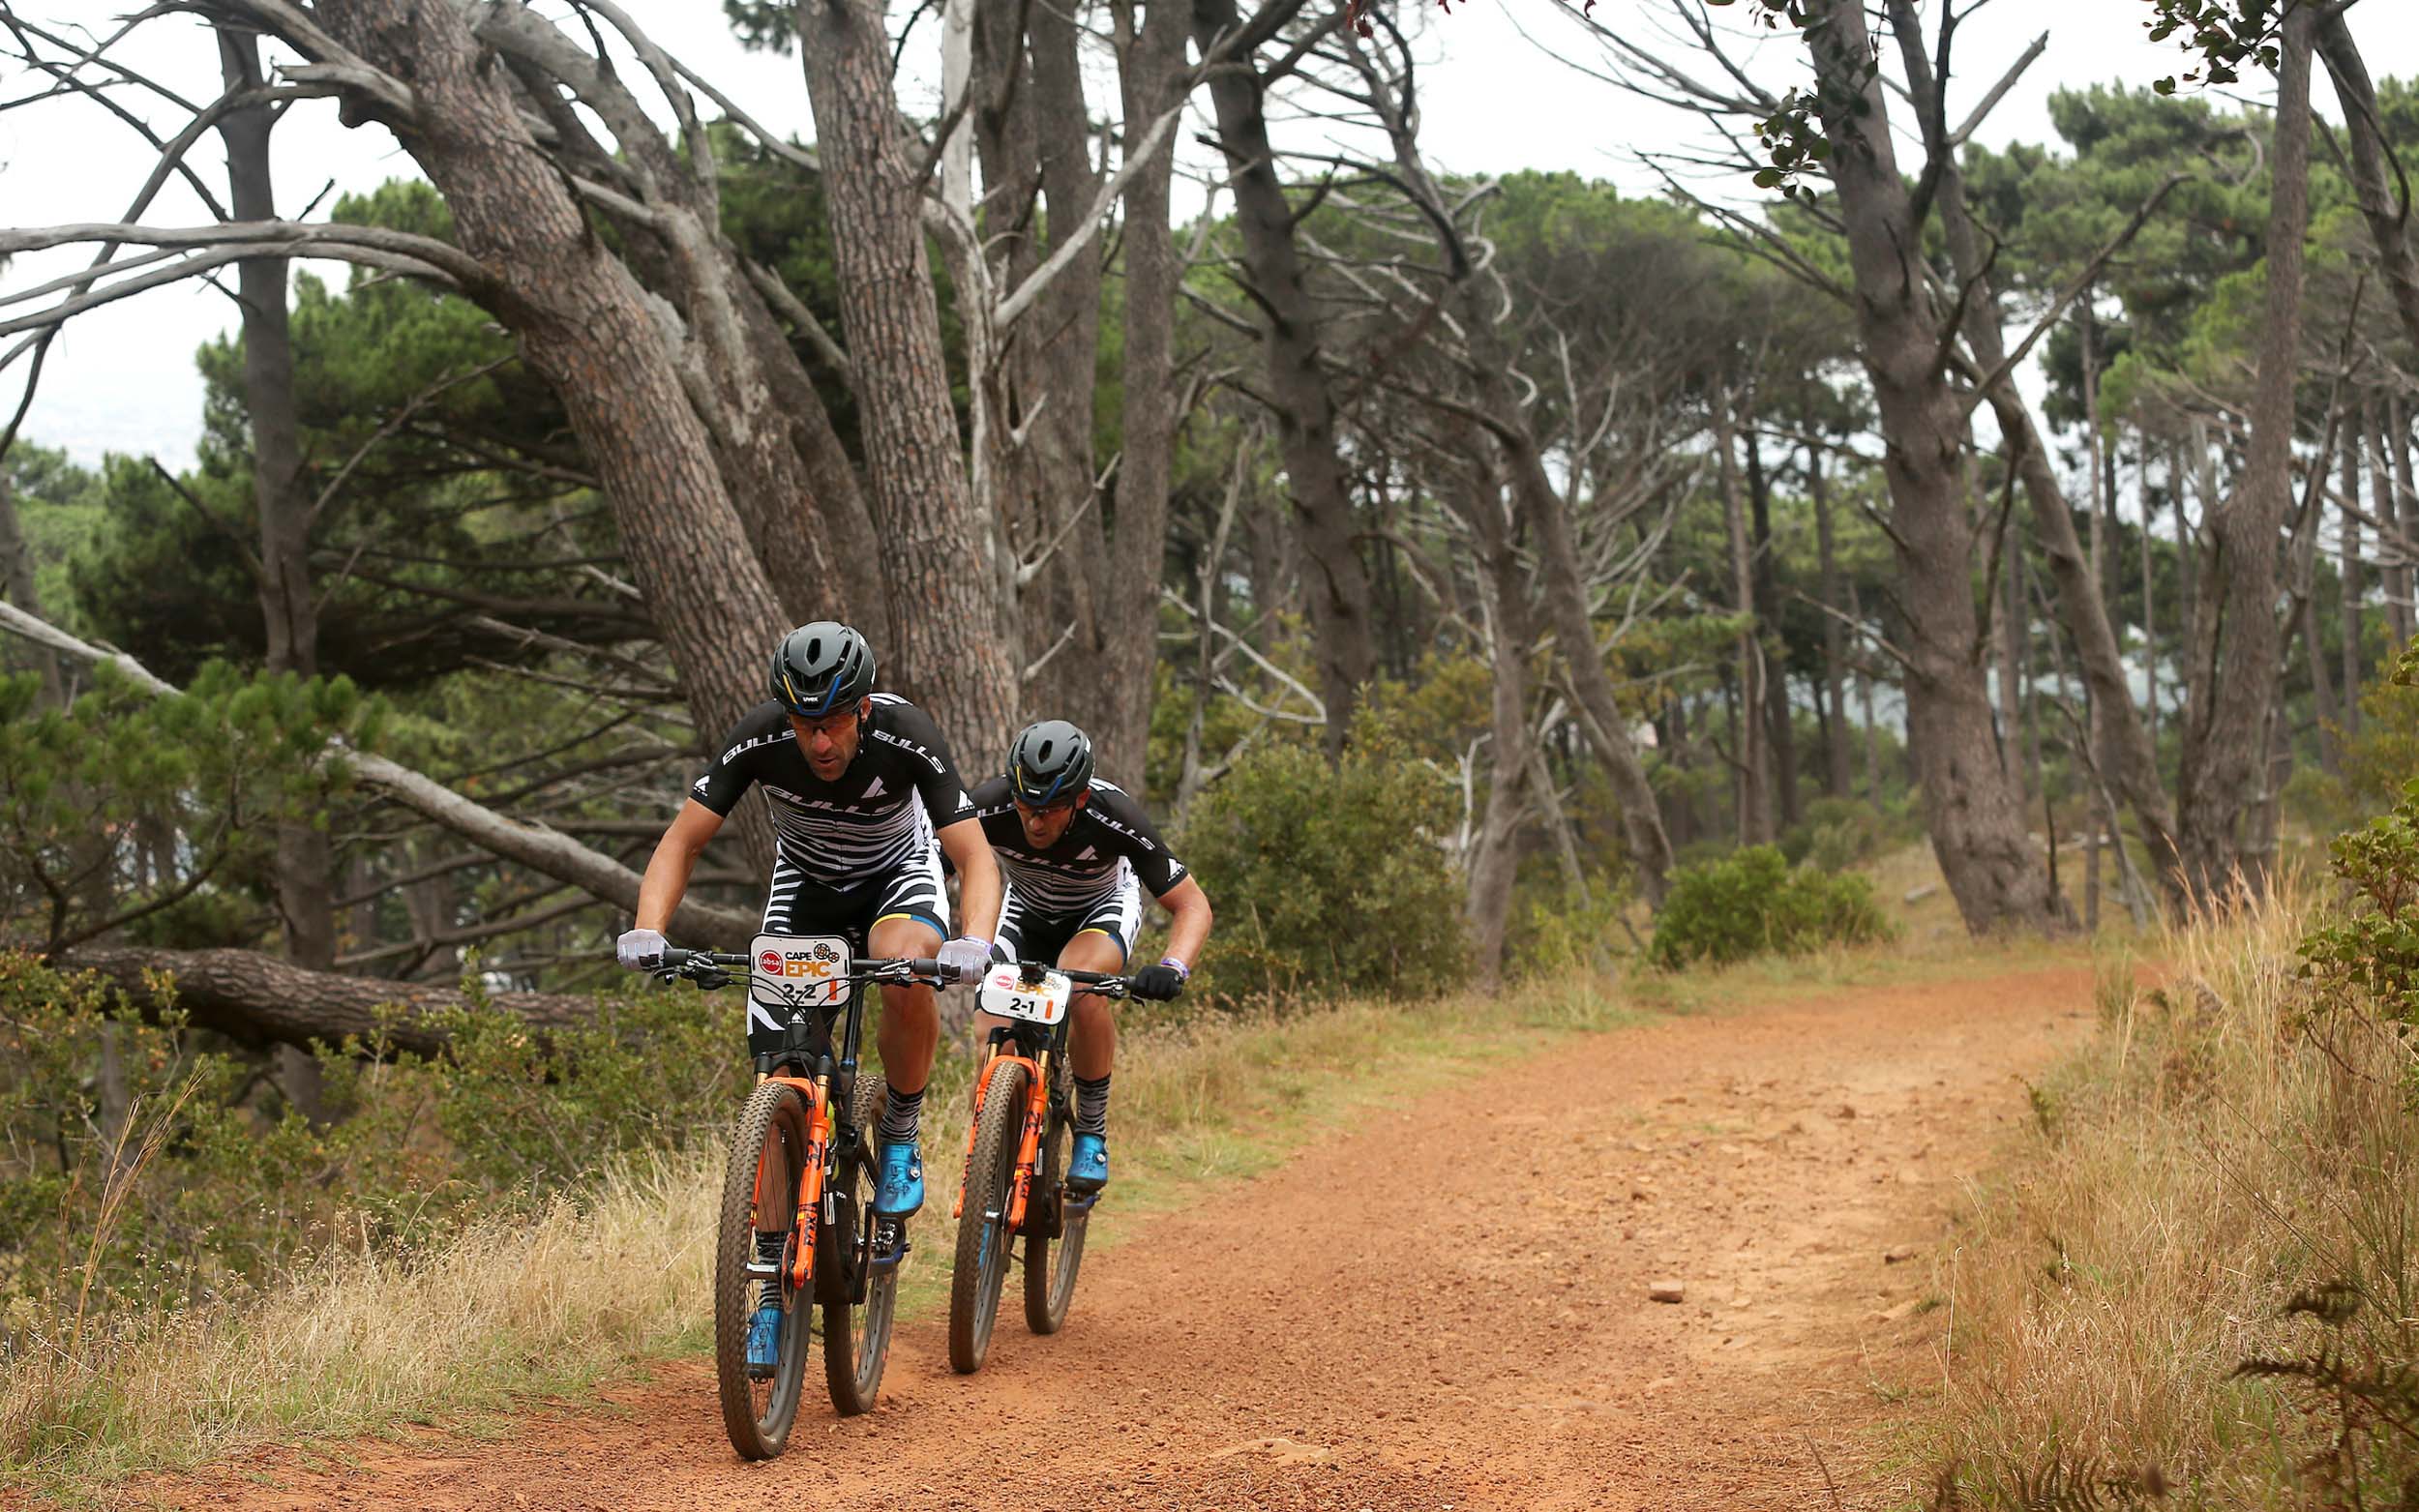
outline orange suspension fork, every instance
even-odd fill
[[[1010,1201],[1005,1219],[1007,1231],[1014,1233],[1022,1230],[1034,1174],[1047,1108],[1047,1054],[1037,1063],[1030,1063],[1029,1094]]]
[[[803,1287],[813,1273],[815,1225],[819,1216],[823,1185],[825,1160],[833,1132],[825,1084],[795,1078],[772,1078],[798,1090],[809,1103],[808,1138],[802,1158],[797,1205],[789,1222],[796,1244],[788,1278],[792,1289]],[[761,1230],[766,1206],[763,1155],[760,1150],[754,1203]]]
[[[1031,1080],[1038,1083],[1039,1072],[1034,1062],[1025,1057],[995,1052],[984,1064],[978,1076],[974,1096],[973,1112],[970,1121],[964,1148],[961,1181],[952,1209],[952,1219],[963,1217],[966,1189],[971,1176],[973,1148],[990,1082],[997,1069],[1005,1064],[1018,1064],[1026,1067]],[[1030,1161],[1030,1147],[1023,1152]]]

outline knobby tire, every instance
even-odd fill
[[[1072,1140],[1071,1120],[1054,1100],[1037,1157],[1033,1194],[1029,1206],[1024,1269],[1025,1313],[1030,1329],[1037,1335],[1053,1335],[1062,1327],[1072,1300],[1088,1225],[1089,1207],[1069,1217],[1062,1193]],[[1051,1224],[1034,1220],[1056,1213],[1058,1232],[1055,1241],[1049,1234]]]
[[[964,1201],[957,1232],[949,1318],[949,1351],[952,1368],[963,1375],[978,1371],[987,1355],[1012,1247],[1012,1236],[1005,1231],[1007,1206],[1029,1092],[1027,1067],[1005,1062],[992,1072],[968,1166]]]
[[[808,1141],[808,1099],[788,1085],[768,1081],[758,1085],[740,1114],[731,1146],[718,1224],[715,1283],[715,1359],[719,1398],[730,1441],[743,1459],[762,1460],[778,1456],[786,1445],[798,1407],[811,1333],[809,1292],[789,1289],[786,1262],[781,1280],[785,1304],[778,1367],[770,1379],[751,1379],[746,1366],[746,1333],[758,1297],[758,1281],[746,1272],[756,1253],[759,1162],[770,1165],[764,1178],[767,1227],[793,1224]]]
[[[876,1223],[870,1211],[878,1183],[876,1144],[884,1097],[884,1084],[880,1074],[861,1072],[856,1079],[852,1117],[861,1139],[856,1152],[840,1162],[831,1179],[838,1221],[832,1224],[818,1261],[819,1280],[827,1279],[821,1313],[826,1380],[833,1406],[842,1416],[858,1415],[875,1408],[885,1362],[895,1310],[898,1266],[886,1267],[868,1282],[862,1303],[851,1301],[850,1277],[863,1273],[874,1257],[870,1241]]]

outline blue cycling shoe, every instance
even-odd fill
[[[1068,1189],[1079,1192],[1096,1192],[1105,1187],[1109,1173],[1104,1136],[1078,1132],[1074,1135],[1066,1181]]]
[[[911,1141],[902,1144],[886,1145],[881,1148],[878,1188],[873,1207],[875,1215],[895,1218],[906,1217],[919,1210],[924,1201],[923,1171],[917,1142]]]
[[[765,1379],[775,1375],[779,1358],[780,1337],[785,1318],[783,1307],[768,1297],[761,1302],[750,1321],[747,1339],[746,1361],[749,1377]]]

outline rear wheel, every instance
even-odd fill
[[[1064,1181],[1072,1135],[1070,1120],[1056,1107],[1045,1125],[1027,1228],[1024,1274],[1025,1309],[1028,1325],[1034,1334],[1051,1335],[1061,1327],[1071,1304],[1088,1227],[1089,1201],[1071,1204],[1066,1200]]]
[[[861,1072],[856,1081],[852,1116],[858,1135],[854,1148],[838,1162],[827,1190],[832,1193],[831,1222],[822,1227],[827,1241],[818,1259],[827,1384],[834,1407],[843,1417],[873,1409],[886,1360],[895,1308],[898,1265],[895,1260],[877,1270],[874,1262],[904,1242],[904,1220],[875,1218],[870,1211],[879,1177],[876,1141],[885,1094],[881,1077]]]
[[[1006,1218],[1028,1094],[1028,1068],[1018,1063],[1000,1063],[992,1073],[968,1164],[964,1198],[957,1233],[950,1304],[949,1350],[952,1367],[962,1375],[979,1370],[987,1354],[1012,1248]]]
[[[760,1231],[793,1234],[808,1143],[808,1101],[794,1088],[774,1081],[759,1084],[739,1116],[728,1161],[718,1225],[715,1286],[715,1357],[719,1397],[730,1440],[741,1457],[757,1461],[779,1455],[786,1444],[798,1405],[810,1337],[808,1293],[790,1286],[791,1239],[786,1240],[778,1276],[770,1282],[783,1307],[777,1362],[769,1377],[751,1373],[746,1359],[749,1325],[761,1300],[764,1278],[749,1273],[758,1256]]]

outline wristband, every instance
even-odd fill
[[[1189,980],[1189,968],[1183,962],[1172,956],[1163,958],[1159,964],[1172,969],[1178,974],[1180,981]]]

